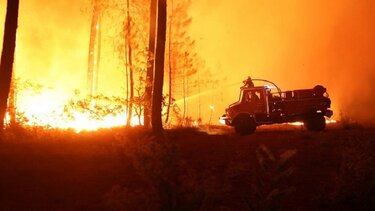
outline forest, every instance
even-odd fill
[[[375,31],[372,26],[375,4],[366,0],[357,5],[353,0],[333,1],[323,5],[322,1],[286,2],[269,1],[260,4],[255,1],[210,1],[195,2],[190,0],[125,0],[35,1],[2,0],[0,4],[2,42],[0,68],[0,210],[372,210],[375,205],[375,130],[371,79],[374,79]],[[235,124],[221,123],[219,119],[238,97],[244,79],[250,77],[270,79],[287,89],[308,89],[323,83],[330,94],[323,95],[332,103],[333,117],[324,119],[324,129],[317,131],[310,131],[306,122],[291,121],[280,124],[258,124],[252,134],[239,134]],[[359,72],[354,81],[353,72]]]

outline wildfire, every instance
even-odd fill
[[[288,123],[289,125],[298,126],[302,126],[305,124],[302,122],[294,122],[292,123]],[[332,119],[326,119],[326,124],[332,124],[337,123],[337,121]]]
[[[40,126],[48,128],[73,129],[77,132],[86,131],[93,131],[102,128],[108,128],[122,126],[126,126],[127,113],[125,105],[119,106],[119,104],[123,102],[117,102],[117,105],[106,98],[108,102],[103,104],[102,100],[94,98],[89,100],[80,99],[76,97],[67,104],[69,100],[56,90],[46,89],[36,93],[31,91],[24,91],[17,95],[17,104],[16,102],[17,113],[16,118],[19,123],[26,126]],[[133,126],[142,124],[143,117],[132,116],[130,125]],[[8,112],[5,119],[8,124],[10,121],[10,116]]]

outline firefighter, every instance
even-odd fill
[[[244,85],[241,87],[246,88],[250,88],[254,87],[254,84],[250,76],[245,80],[243,81]]]
[[[252,92],[251,99],[251,101],[255,103],[259,103],[260,101],[260,99],[257,93],[258,93],[260,92],[255,93],[257,92]]]

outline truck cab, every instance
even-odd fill
[[[260,113],[267,113],[269,109],[267,101],[268,101],[267,96],[267,91],[262,85],[261,87],[241,88],[239,99],[238,101],[230,105],[228,109],[227,110],[231,112],[240,112],[242,111],[250,114],[253,115]]]

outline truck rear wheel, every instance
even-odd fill
[[[248,115],[239,115],[234,119],[233,124],[235,131],[241,135],[248,135],[253,133],[256,129],[256,124],[253,118],[252,118]]]
[[[325,119],[323,115],[315,114],[308,117],[307,118],[304,123],[306,128],[310,131],[317,132],[321,131],[325,129],[326,125]]]

